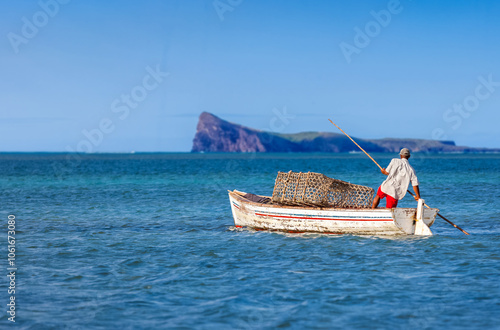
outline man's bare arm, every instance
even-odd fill
[[[414,199],[418,201],[420,199],[420,195],[419,186],[417,185],[415,186],[413,186],[413,189],[415,193]]]

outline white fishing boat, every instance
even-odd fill
[[[440,214],[438,208],[430,208],[423,199],[419,199],[417,208],[382,208],[370,209],[374,194],[374,190],[369,187],[357,185],[331,178],[319,173],[296,173],[291,172],[278,172],[272,197],[249,194],[235,190],[228,193],[235,227],[242,228],[246,227],[258,230],[264,230],[300,233],[310,232],[328,234],[383,235],[433,235],[430,228],[438,216],[468,236],[470,234]],[[382,170],[381,166],[358,144],[338,126],[332,120],[328,120],[334,125],[354,143]]]
[[[293,233],[301,233],[310,232],[328,234],[384,235],[433,235],[429,228],[434,222],[439,209],[434,208],[424,209],[424,201],[420,200],[417,208],[394,208],[390,209],[382,208],[373,209],[367,208],[354,209],[350,208],[337,208],[306,206],[292,206],[273,203],[271,197],[248,194],[235,190],[229,192],[229,196],[235,227],[240,228],[252,228],[256,230],[262,230],[279,231]]]

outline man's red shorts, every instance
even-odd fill
[[[386,194],[382,192],[380,186],[379,187],[377,193],[377,194],[381,199],[386,198],[386,208],[393,208],[397,207],[398,201],[389,195]]]

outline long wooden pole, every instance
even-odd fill
[[[437,215],[446,221],[454,227],[458,229],[467,235],[471,235],[470,234],[452,222],[443,216],[439,213]],[[413,197],[414,195],[411,191],[407,190]],[[425,206],[428,208],[430,208],[425,202],[424,205]]]
[[[367,152],[357,143],[345,132],[331,120],[329,119],[330,122],[335,126],[343,133],[355,144],[373,161],[380,169],[381,171],[382,169],[382,168]]]
[[[345,132],[331,120],[329,119],[330,122],[335,126],[343,133],[354,143],[378,166],[382,171],[382,167],[357,143]],[[471,235],[470,234],[458,226],[453,223],[449,220],[445,218],[445,217],[438,213],[437,215],[449,223],[456,228],[460,230],[467,235]],[[407,190],[413,197],[414,195],[414,194],[408,190]],[[424,202],[424,204],[427,208],[431,208],[426,204]]]

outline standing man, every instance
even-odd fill
[[[372,209],[375,209],[379,205],[380,199],[386,198],[386,208],[393,208],[397,207],[398,201],[402,199],[406,194],[410,181],[411,181],[415,194],[414,198],[418,201],[420,199],[419,184],[415,171],[408,161],[410,157],[410,150],[404,147],[400,152],[400,159],[396,158],[392,159],[387,169],[382,169],[381,172],[388,176],[378,189],[377,193],[373,201]]]

